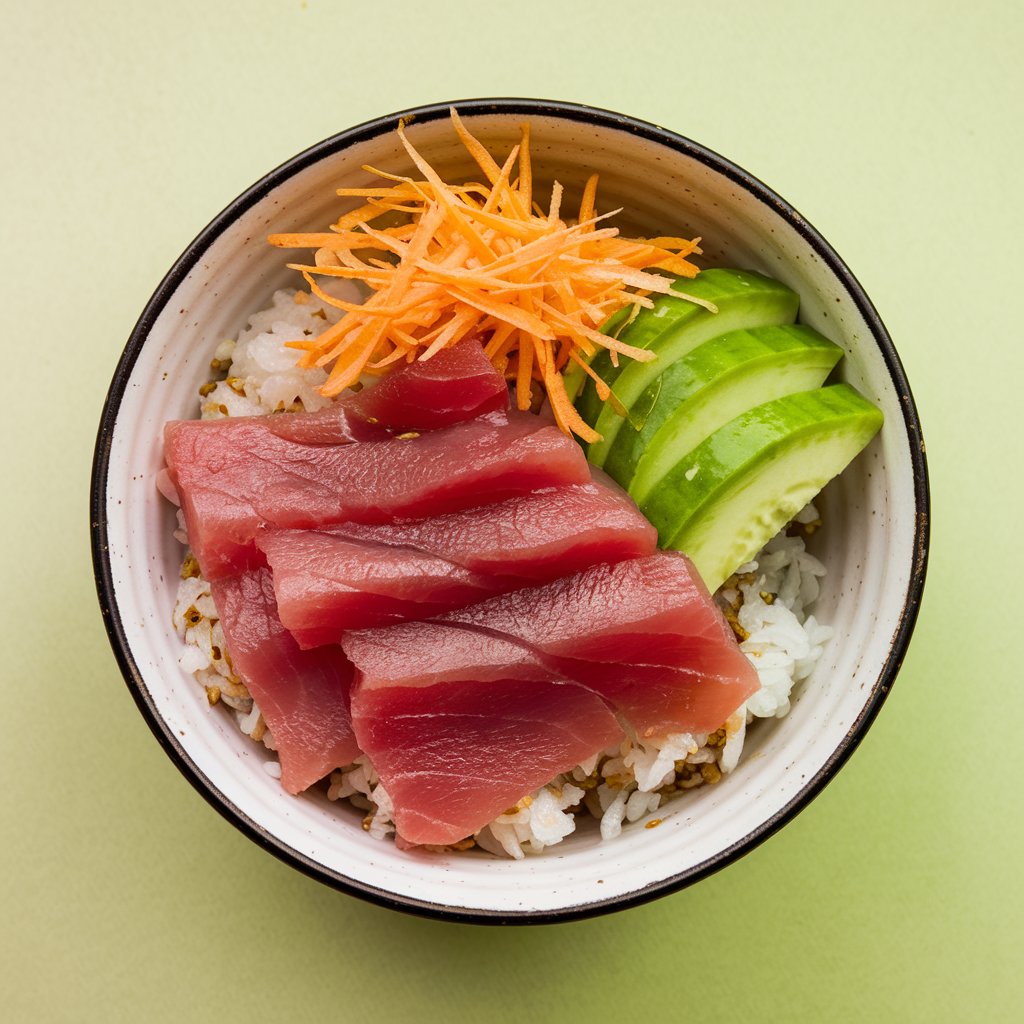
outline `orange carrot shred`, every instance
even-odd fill
[[[595,210],[596,194],[599,177],[595,172],[588,180],[585,186],[581,203],[579,217],[579,222],[582,224],[591,220],[595,215]]]
[[[671,294],[697,303],[661,271],[686,279],[699,271],[686,257],[700,253],[699,238],[623,238],[607,219],[621,211],[597,214],[597,174],[586,180],[576,222],[562,218],[562,184],[553,182],[546,209],[537,202],[530,147],[530,125],[522,124],[520,140],[500,163],[474,135],[453,108],[450,113],[454,131],[486,180],[448,184],[410,142],[402,123],[397,136],[421,179],[364,166],[386,183],[372,187],[336,189],[338,195],[362,204],[336,218],[328,232],[276,233],[267,240],[276,247],[313,250],[314,258],[288,265],[302,273],[312,294],[343,313],[318,336],[288,343],[301,353],[300,366],[323,366],[330,372],[321,393],[331,397],[356,384],[364,374],[381,375],[412,359],[427,359],[471,334],[480,335],[486,356],[514,385],[517,408],[528,409],[534,406],[534,381],[540,383],[558,427],[589,442],[600,438],[573,407],[563,375],[578,368],[593,381],[600,399],[622,413],[621,404],[589,362],[598,351],[607,351],[615,367],[623,357],[646,362],[655,356],[598,330],[604,321],[618,310],[631,306],[631,318],[657,294]],[[335,298],[318,285],[316,277],[358,280],[371,292],[364,304]]]

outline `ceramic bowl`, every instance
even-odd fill
[[[815,614],[836,631],[812,677],[797,690],[790,715],[752,727],[741,764],[724,782],[696,790],[659,810],[660,828],[627,827],[616,841],[602,842],[595,828],[582,827],[559,846],[516,863],[473,851],[448,855],[401,851],[362,832],[358,814],[319,795],[288,796],[264,768],[268,753],[242,735],[226,710],[208,706],[203,690],[178,665],[180,646],[170,622],[182,550],[172,536],[174,516],[153,483],[162,463],[161,430],[166,420],[197,415],[197,393],[218,340],[236,334],[278,287],[298,282],[264,237],[275,231],[322,230],[339,208],[334,188],[372,183],[363,164],[408,174],[412,169],[394,134],[400,116],[407,121],[409,138],[449,180],[473,174],[442,103],[387,116],[330,137],[271,172],[228,206],[184,251],[146,306],[116,370],[99,428],[92,492],[94,558],[100,599],[111,642],[129,688],[152,731],[184,775],[218,811],[265,849],[330,886],[391,907],[452,919],[501,922],[547,922],[621,909],[689,885],[750,851],[807,805],[843,765],[874,719],[896,676],[912,632],[925,575],[928,520],[927,477],[919,422],[897,353],[872,304],[838,254],[794,208],[748,173],[699,144],[659,127],[604,110],[558,102],[506,99],[458,103],[470,130],[496,152],[508,153],[525,118],[531,122],[535,177],[563,182],[570,209],[589,173],[600,172],[600,206],[629,211],[620,224],[640,233],[702,236],[705,264],[752,268],[779,278],[801,294],[801,319],[845,348],[842,376],[885,411],[885,426],[871,445],[821,497],[826,525],[813,548],[829,569]]]

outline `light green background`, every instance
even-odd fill
[[[36,3],[2,2],[2,259],[5,434],[2,449],[4,544],[0,855],[0,1018],[17,1021],[223,1020],[474,1021],[960,1021],[1011,1020],[1022,1003],[1022,675],[1020,666],[1021,396],[1021,7],[1015,3],[514,2],[509,4],[304,2]],[[262,852],[205,805],[156,745],[122,683],[99,618],[89,559],[87,497],[94,434],[109,377],[135,319],[165,270],[201,226],[266,170],[337,129],[413,104],[490,94],[563,98],[619,109],[676,129],[731,157],[792,200],[845,257],[876,303],[902,354],[924,421],[933,481],[933,550],[926,601],[904,670],[876,725],[840,777],[796,820],[754,853],[694,888],[620,915],[570,925],[501,930],[424,921],[363,904],[311,881]]]

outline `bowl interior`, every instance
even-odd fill
[[[840,374],[882,408],[887,418],[882,433],[821,499],[826,523],[813,548],[829,569],[815,614],[836,631],[811,680],[796,691],[790,716],[751,728],[740,767],[720,785],[701,788],[659,810],[657,828],[628,827],[617,841],[602,844],[595,829],[585,827],[541,856],[514,863],[479,854],[403,853],[364,834],[357,813],[317,795],[290,798],[262,767],[269,755],[239,732],[226,710],[208,707],[202,689],[177,665],[180,648],[170,622],[182,550],[172,537],[173,513],[153,483],[162,464],[161,430],[167,420],[198,415],[197,393],[218,340],[238,334],[249,314],[266,306],[275,288],[300,283],[264,238],[270,231],[323,230],[344,207],[333,189],[374,182],[364,163],[402,174],[414,171],[393,133],[394,119],[323,145],[242,198],[190,249],[151,303],[112,390],[105,504],[110,579],[132,685],[169,753],[220,808],[278,853],[338,886],[429,912],[500,916],[577,914],[652,894],[698,876],[765,834],[827,779],[860,727],[868,722],[895,666],[890,659],[916,569],[914,470],[902,399],[864,306],[849,289],[838,264],[778,205],[761,197],[737,174],[696,150],[688,153],[606,116],[594,118],[530,112],[534,169],[542,195],[556,177],[564,185],[570,210],[590,172],[600,172],[599,208],[626,210],[617,222],[630,231],[702,236],[704,264],[754,268],[784,280],[802,296],[801,318],[847,350]],[[442,111],[420,115],[408,128],[409,138],[449,180],[476,176]],[[516,141],[524,113],[467,112],[466,123],[493,151],[503,156]]]

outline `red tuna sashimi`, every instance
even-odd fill
[[[510,594],[445,614],[439,621],[500,632],[550,655],[604,662],[675,666],[701,655],[708,642],[718,641],[746,664],[738,649],[734,635],[687,557],[679,552],[662,552],[610,566],[600,565],[539,587]]]
[[[281,765],[281,784],[290,793],[299,793],[336,768],[350,763],[361,753],[354,737],[349,706],[352,667],[337,646],[303,652],[278,618],[269,570],[261,568],[214,582],[211,587],[234,668],[259,707],[273,735]]]
[[[591,477],[581,449],[557,428],[528,413],[492,413],[467,422],[418,435],[336,447],[302,444],[281,437],[267,424],[285,417],[255,417],[239,420],[229,436],[211,421],[174,421],[165,427],[165,454],[171,479],[182,502],[190,544],[205,576],[211,580],[259,563],[252,540],[260,524],[292,528],[314,528],[345,521],[383,523],[400,518],[438,515],[548,487],[585,483]]]
[[[468,338],[451,348],[443,349],[427,360],[417,360],[399,367],[372,386],[344,399],[349,409],[367,420],[375,420],[397,431],[433,430],[467,420],[489,412],[509,409],[508,385],[485,355],[479,338]]]
[[[392,688],[422,688],[453,681],[489,682],[501,679],[539,681],[569,681],[558,669],[544,659],[534,648],[498,634],[430,620],[406,622],[385,628],[347,631],[342,639],[342,648],[357,668],[357,690],[364,691]]]
[[[279,439],[305,445],[331,446],[360,442],[385,440],[392,436],[392,431],[381,423],[372,423],[354,412],[344,403],[340,401],[316,412],[299,412],[260,418],[269,432]],[[252,417],[231,417],[226,419],[203,421],[215,429],[230,436],[233,432],[242,443],[248,435],[245,424],[251,422]]]
[[[602,561],[611,562],[651,554],[656,548],[656,533],[623,490],[606,478],[583,485],[536,492],[496,504],[431,518],[379,525],[345,524],[316,531],[260,529],[255,541],[270,561],[281,620],[305,648],[339,641],[341,631],[428,618],[540,580],[550,580]]]
[[[537,650],[546,663],[604,695],[629,721],[640,737],[675,731],[706,733],[716,730],[760,685],[756,671],[739,648],[734,634],[689,559],[679,552],[661,552],[611,566],[602,565],[540,587],[512,593],[445,614],[439,621],[501,635]]]
[[[641,737],[677,732],[707,733],[716,730],[760,685],[755,671],[738,647],[734,635],[688,559],[678,554],[661,553],[611,566],[601,565],[552,583],[499,596],[425,622],[347,634],[342,644],[357,668],[357,689],[419,686],[422,680],[475,680],[503,672],[500,664],[490,662],[492,650],[508,663],[511,649],[519,652],[513,663],[515,677],[575,680],[608,700]],[[417,651],[415,659],[401,657],[401,649]]]
[[[652,554],[657,548],[657,534],[629,496],[599,470],[591,483],[536,492],[502,502],[431,518],[380,525],[348,524],[327,528],[332,535],[379,544],[411,547],[443,558],[476,572],[544,582],[573,573],[599,562],[614,562]]]
[[[489,681],[503,678],[534,681],[578,682],[608,701],[642,738],[676,732],[711,732],[719,727],[750,693],[719,672],[701,672],[685,664],[675,666],[587,660],[547,654],[532,645],[499,632],[433,621],[408,622],[384,629],[350,631],[341,638],[344,649],[357,667],[357,692],[394,688],[425,688],[454,681]],[[409,650],[418,652],[414,662],[409,661]]]
[[[267,530],[258,532],[256,542],[269,561],[281,621],[303,648],[339,642],[343,630],[387,625],[413,619],[424,619],[492,596],[504,590],[496,578],[476,573],[438,557],[411,549],[353,541],[321,532],[301,530]]]
[[[418,360],[398,367],[379,382],[357,393],[347,392],[325,409],[309,413],[292,413],[266,420],[266,428],[277,437],[308,445],[332,445],[384,439],[393,433],[442,428],[509,407],[508,387],[485,355],[478,339],[468,339],[426,361]],[[210,421],[214,429],[229,433],[239,430],[238,424],[248,418],[237,417]]]
[[[603,702],[587,689],[573,684],[501,680],[489,682],[452,682],[426,688],[369,690],[353,695],[353,718],[359,742],[370,758],[394,805],[393,817],[399,837],[408,844],[452,844],[474,833],[524,796],[623,738],[622,730]]]

